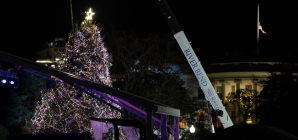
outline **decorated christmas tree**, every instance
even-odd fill
[[[73,133],[92,132],[92,128],[90,122],[90,117],[95,118],[108,119],[117,118],[121,118],[121,113],[115,109],[103,103],[87,94],[83,90],[64,82],[56,77],[52,77],[52,83],[48,82],[48,89],[42,93],[42,99],[37,104],[34,116],[31,120],[32,128],[31,128],[34,133],[54,132],[65,133]],[[93,14],[90,7],[89,12],[86,12],[86,18],[76,30],[70,33],[67,43],[65,47],[65,51],[57,69],[97,83],[111,86],[111,81],[109,71],[112,59],[103,43],[102,38],[100,34],[100,30],[96,24],[92,22],[92,16]],[[103,99],[117,108],[121,109],[120,107],[110,101]],[[120,131],[120,136],[123,137],[123,135]],[[96,94],[91,92],[91,94]]]

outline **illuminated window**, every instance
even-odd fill
[[[250,90],[252,90],[252,85],[245,85],[245,89]]]
[[[222,100],[223,89],[222,86],[217,86],[216,89],[216,91],[220,99]]]
[[[183,116],[180,116],[179,128],[181,129],[185,129],[186,127],[186,119],[185,115],[181,115]]]
[[[220,93],[222,93],[222,87],[221,86],[217,86],[216,88],[216,92],[219,94]]]
[[[234,84],[232,87],[231,85],[231,92],[236,92],[236,89]]]
[[[200,126],[204,127],[205,123],[205,112],[202,110],[201,109],[198,113],[198,121]]]

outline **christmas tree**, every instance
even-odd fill
[[[42,99],[37,104],[34,116],[31,120],[32,126],[32,131],[35,133],[53,132],[66,133],[73,133],[92,132],[92,128],[90,122],[90,117],[106,119],[121,118],[121,113],[115,109],[99,101],[76,87],[62,81],[55,77],[52,77],[52,79],[47,90],[42,93]],[[77,29],[70,34],[67,43],[65,47],[65,51],[57,69],[97,83],[111,86],[111,81],[109,71],[112,59],[103,43],[102,38],[100,34],[100,30],[96,24],[92,22],[92,13],[90,8],[89,12],[86,12],[87,16],[86,18]],[[121,109],[118,105],[114,104],[110,101],[103,99],[107,102],[119,109]],[[123,135],[120,131],[120,136],[123,137]],[[96,94],[91,92],[91,94]]]

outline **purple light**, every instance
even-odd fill
[[[94,137],[98,140],[104,139],[102,137],[102,133],[108,132],[108,129],[113,127],[114,126],[110,123],[108,123],[96,121],[91,120],[91,124],[93,132]]]
[[[98,121],[91,120],[90,119],[93,132],[93,136],[94,136],[96,140],[102,140],[103,138],[103,133],[105,133],[109,131],[109,128],[113,128],[113,124],[111,123],[102,122]],[[123,132],[126,139],[127,140],[138,140],[140,139],[139,128],[137,128],[130,126],[121,126],[122,132]]]

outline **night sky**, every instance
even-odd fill
[[[193,48],[198,53],[204,53],[216,51],[220,52],[225,51],[250,51],[255,49],[256,43],[256,3],[211,2],[195,1],[190,0],[180,1],[176,1],[170,0],[168,3],[182,29],[185,33]],[[19,0],[1,2],[0,8],[1,12],[1,51],[7,52],[21,57],[30,59],[33,53],[41,50],[43,45],[47,42],[54,41],[55,37],[66,37],[71,29],[70,3],[69,0],[57,0],[27,1]],[[93,18],[103,28],[108,25],[112,24],[122,29],[134,30],[145,33],[155,32],[167,35],[173,35],[155,0],[73,0],[74,23],[82,21],[85,17],[85,12],[91,7],[95,14]],[[261,51],[272,51],[277,52],[288,51],[295,52],[298,44],[298,4],[293,3],[280,3],[276,2],[266,3],[260,3],[260,20],[264,29],[268,34],[262,36]]]

